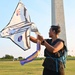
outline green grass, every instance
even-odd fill
[[[0,75],[39,75],[37,74],[42,75],[42,68],[41,63],[42,65],[42,60],[38,61],[40,60],[35,60],[37,61],[34,61],[24,65],[25,66],[20,65],[19,61],[0,61]]]
[[[42,68],[42,66],[43,60],[35,60],[31,62],[27,64],[26,64],[23,66],[20,65],[19,61],[0,61],[0,75],[42,75],[43,66]],[[66,65],[65,74],[66,75],[75,75],[75,60],[68,60]]]
[[[66,65],[65,74],[66,75],[75,75],[75,60],[68,60]]]

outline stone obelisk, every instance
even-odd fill
[[[51,13],[52,17],[52,25],[59,25],[61,28],[61,32],[59,36],[59,37],[65,41],[65,42],[67,46],[66,37],[66,32],[65,28],[66,30],[65,26],[65,22],[64,13],[63,0],[51,0],[51,9],[52,13],[51,11],[52,15]]]

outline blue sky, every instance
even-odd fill
[[[29,13],[31,17],[32,22],[34,22],[38,28],[42,36],[44,36],[44,38],[48,38],[48,32],[51,25],[51,0],[32,0],[34,1],[28,0],[22,0],[22,1],[27,8]],[[74,22],[75,18],[75,0],[63,0],[64,2],[64,6],[65,22],[66,28],[67,42],[67,46],[69,50],[69,54],[70,54],[74,55],[75,51],[74,53],[75,48],[74,44],[75,38],[75,34],[74,36],[75,30],[75,20]],[[36,50],[36,45],[32,43],[31,44],[31,49],[27,51],[24,51],[14,44],[11,40],[4,38],[0,38],[0,57],[2,57],[6,54],[13,55],[15,57],[21,56],[25,57]],[[20,1],[18,0],[1,0],[0,3],[0,31],[7,25],[10,20],[13,13],[16,7],[18,2]],[[43,51],[43,47],[42,46],[41,54],[42,56]],[[30,34],[36,37],[34,34],[35,33],[32,33]]]

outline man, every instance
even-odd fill
[[[64,48],[64,41],[63,40],[59,38],[60,28],[60,26],[56,26],[52,25],[49,31],[49,38],[52,38],[50,39],[44,39],[43,36],[38,35],[38,38],[37,39],[31,36],[30,35],[30,40],[35,43],[37,43],[37,40],[40,40],[41,44],[42,45],[46,47],[44,53],[45,57],[46,57],[43,64],[44,68],[43,73],[43,75],[64,75],[64,66],[63,62],[59,61],[58,62],[58,58],[62,57],[63,55],[64,50],[63,52]]]

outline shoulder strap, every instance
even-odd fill
[[[64,44],[64,41],[58,38],[59,39],[57,39],[50,45],[55,45],[57,42],[62,41]]]

